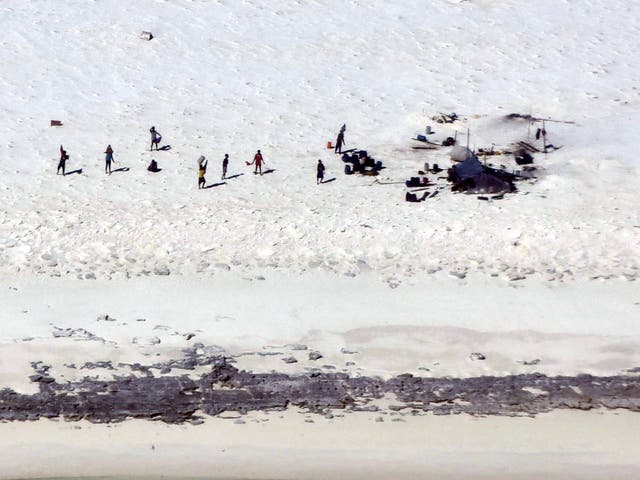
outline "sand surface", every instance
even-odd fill
[[[407,422],[375,421],[374,414],[354,414],[330,420],[313,417],[314,423],[307,423],[304,416],[292,411],[278,414],[249,416],[244,424],[237,424],[237,415],[212,420],[201,426],[175,427],[158,423],[133,421],[114,425],[41,421],[36,423],[0,425],[0,460],[3,478],[26,478],[76,475],[97,476],[205,477],[215,479],[242,478],[322,479],[334,476],[358,479],[414,478],[529,479],[544,477],[554,479],[635,479],[639,472],[640,445],[637,439],[640,417],[636,414],[609,412],[559,412],[534,418],[473,418],[465,416],[434,417],[430,416],[416,417]]]
[[[0,115],[0,387],[34,395],[40,387],[28,377],[45,364],[58,380],[114,376],[108,368],[81,369],[86,362],[147,363],[172,359],[194,344],[232,358],[238,368],[259,372],[302,373],[318,366],[305,354],[321,351],[324,368],[349,375],[463,377],[541,372],[547,375],[627,375],[635,385],[640,364],[639,294],[636,283],[640,273],[640,174],[636,143],[639,99],[640,4],[623,0],[590,0],[582,2],[473,0],[314,2],[111,0],[5,0],[0,3]],[[325,419],[290,411],[237,419],[210,418],[199,427],[132,421],[110,426],[56,421],[0,424],[0,478],[94,475],[203,476],[217,478],[639,478],[638,415],[622,412],[555,412],[528,419],[418,416],[402,423],[363,414]],[[535,154],[536,179],[518,183],[518,193],[491,202],[451,192],[444,181],[431,174],[438,195],[421,204],[405,203],[403,182],[430,163],[450,167],[449,149],[414,150],[411,138],[431,125],[435,143],[451,135],[472,147],[505,150],[522,139],[541,147],[532,135],[542,124],[504,118],[514,112],[574,123],[547,122],[548,142],[563,147],[547,155]],[[347,147],[365,149],[386,167],[378,178],[344,175],[342,160],[325,147],[345,122]],[[260,147],[271,173],[257,177],[246,163]],[[196,190],[198,156],[210,159],[207,190]],[[148,152],[151,125],[161,131],[167,151]],[[70,153],[66,176],[54,176],[60,144]],[[104,149],[112,144],[118,172],[104,175]],[[435,124],[431,116],[456,111],[461,119],[452,125]],[[319,158],[326,164],[328,184],[315,185],[315,165]],[[508,170],[518,168],[511,155],[489,159]],[[219,180],[223,154],[230,153],[229,180]],[[152,175],[145,168],[155,158],[163,171]],[[138,38],[143,29],[155,34],[150,42]]]
[[[392,284],[420,272],[480,272],[509,280],[538,273],[553,282],[594,278],[637,278],[639,270],[640,204],[635,126],[638,122],[638,71],[632,60],[638,48],[637,4],[626,1],[591,0],[585,4],[509,1],[360,2],[324,2],[295,6],[283,0],[268,3],[174,2],[143,0],[136,2],[66,0],[60,3],[4,1],[0,7],[0,25],[5,33],[0,56],[3,65],[0,140],[0,272],[106,278],[131,277],[170,272],[209,275],[228,268],[252,272],[268,266],[296,272],[320,268],[353,276],[372,269]],[[538,182],[520,182],[520,193],[492,203],[444,190],[424,204],[404,203],[404,181],[430,162],[449,167],[449,148],[434,151],[411,150],[413,136],[432,124],[436,143],[457,132],[463,142],[470,127],[470,146],[507,150],[513,141],[528,140],[541,146],[532,136],[539,124],[503,120],[511,112],[577,122],[547,124],[549,142],[563,147],[551,155],[536,155]],[[325,147],[345,122],[347,147],[364,149],[387,166],[378,179],[343,175],[344,163]],[[196,159],[202,154],[210,160],[208,183],[217,187],[198,192]],[[271,174],[256,178],[245,164],[257,150],[261,148]],[[149,126],[155,125],[171,151],[149,153]],[[60,143],[71,156],[67,170],[83,173],[54,176]],[[104,149],[113,146],[119,172],[104,175]],[[321,157],[333,182],[315,186],[315,164]],[[460,123],[437,125],[430,118],[442,111],[461,114]],[[230,153],[229,181],[220,181],[223,153]],[[518,168],[511,155],[489,159],[510,169]],[[145,170],[154,157],[163,171],[153,175]],[[138,38],[143,29],[156,36],[150,43]],[[48,127],[53,118],[63,120],[63,127]]]
[[[530,280],[517,289],[497,279],[473,278],[464,280],[428,275],[392,289],[374,276],[354,279],[318,272],[302,275],[284,275],[274,272],[257,280],[228,273],[206,278],[183,278],[178,282],[172,277],[87,282],[75,279],[19,278],[0,284],[1,320],[0,366],[4,374],[4,385],[26,392],[39,388],[27,378],[34,372],[30,362],[41,361],[52,367],[52,373],[71,379],[89,373],[65,366],[103,361],[147,363],[181,358],[183,349],[199,343],[235,358],[237,368],[259,372],[282,371],[292,373],[324,365],[353,374],[387,377],[408,372],[425,377],[499,375],[541,372],[548,375],[617,375],[640,366],[640,331],[636,319],[640,308],[633,282],[578,282],[550,287],[544,280]],[[308,360],[309,350],[323,354],[321,361]],[[474,352],[482,353],[487,360],[475,361],[469,357]],[[299,362],[286,365],[282,359],[293,355]],[[109,378],[118,372],[104,372]]]

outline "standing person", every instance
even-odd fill
[[[246,163],[249,165],[255,164],[255,167],[254,174],[260,173],[261,176],[262,174],[262,165],[265,164],[263,157],[260,150],[257,150],[257,152],[254,157],[253,161],[250,163]]]
[[[323,183],[325,167],[321,160],[318,160],[317,169],[317,184],[319,184]]]
[[[60,145],[60,158],[59,163],[57,169],[57,174],[60,174],[60,170],[62,170],[62,175],[65,176],[66,160],[70,157],[64,149],[62,145]]]
[[[155,126],[150,127],[151,140],[151,144],[150,151],[152,151],[155,144],[156,150],[156,151],[159,150],[158,146],[162,138],[162,135],[158,132],[156,131]]]
[[[198,189],[200,189],[204,188],[206,182],[205,178],[207,163],[207,161],[204,156],[200,156],[198,160]]]
[[[225,180],[227,172],[228,164],[229,160],[228,158],[228,154],[225,154],[222,164],[222,175],[221,179],[224,180]]]
[[[113,159],[113,150],[111,146],[112,145],[108,145],[104,153],[105,153],[105,174],[111,174],[111,166]]]
[[[337,154],[342,153],[342,147],[346,144],[344,140],[344,135],[346,128],[346,124],[344,124],[341,128],[337,137],[336,144],[334,152],[335,153]]]

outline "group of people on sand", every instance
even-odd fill
[[[206,188],[206,176],[208,161],[204,156],[200,156],[198,160],[198,189]],[[266,163],[260,149],[258,149],[251,162],[246,162],[247,166],[254,165],[254,174],[258,174],[262,175],[269,172],[263,172],[262,168]],[[114,155],[114,151],[110,143],[104,152],[105,156],[105,174],[111,175],[112,171],[112,163],[115,162]],[[167,147],[159,147],[162,136],[153,125],[150,129],[151,140],[150,151],[164,149]],[[60,158],[57,169],[57,174],[65,175],[66,161],[70,158],[66,150],[60,144]],[[319,159],[316,168],[316,175],[317,185],[324,182],[325,165]],[[344,133],[347,125],[342,125],[336,142],[335,153],[341,153],[341,149],[344,144]],[[221,180],[227,179],[227,173],[229,162],[229,155],[225,154],[222,163],[222,173]],[[149,172],[157,172],[161,171],[156,160],[152,159],[150,164],[147,169]]]
[[[200,156],[198,160],[198,188],[200,189],[205,188],[206,182],[205,176],[207,171],[208,160],[204,156]],[[266,164],[260,150],[257,151],[252,162],[246,162],[247,166],[255,165],[254,174],[258,174],[263,175],[262,166]],[[227,174],[229,162],[229,155],[225,153],[222,163],[222,173],[221,180],[227,179]]]
[[[63,176],[66,175],[66,162],[70,157],[66,150],[64,149],[63,145],[60,145],[60,157],[59,162],[57,168],[57,173],[59,175],[61,171]],[[112,163],[115,161],[113,156],[114,152],[112,146],[108,145],[105,151],[105,174],[111,175],[112,171]],[[155,159],[151,161],[155,163]]]
[[[114,155],[114,151],[111,145],[109,144],[104,152],[105,156],[105,174],[111,175],[112,171],[112,163],[115,162]],[[60,158],[57,169],[57,175],[62,171],[62,175],[66,175],[66,162],[70,157],[62,145],[60,145]],[[150,127],[151,140],[150,151],[153,151],[154,147],[156,151],[160,150],[159,144],[162,138],[162,135],[156,131],[155,126]],[[158,172],[161,170],[158,166],[156,160],[152,159],[150,164],[146,170],[153,172]]]

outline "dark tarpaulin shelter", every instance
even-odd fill
[[[483,172],[483,167],[482,165],[476,156],[471,156],[462,162],[453,166],[451,170],[455,173],[456,179],[458,181],[463,180],[477,176]]]
[[[457,191],[463,191],[469,193],[484,193],[495,194],[515,191],[512,181],[504,175],[499,176],[493,173],[495,171],[482,165],[476,156],[473,156],[460,163],[453,166],[448,172],[448,178],[453,184],[452,190]]]

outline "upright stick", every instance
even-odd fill
[[[546,125],[545,120],[543,120],[542,125],[543,146],[543,150],[545,154],[545,160],[546,162],[547,153],[546,134]]]

